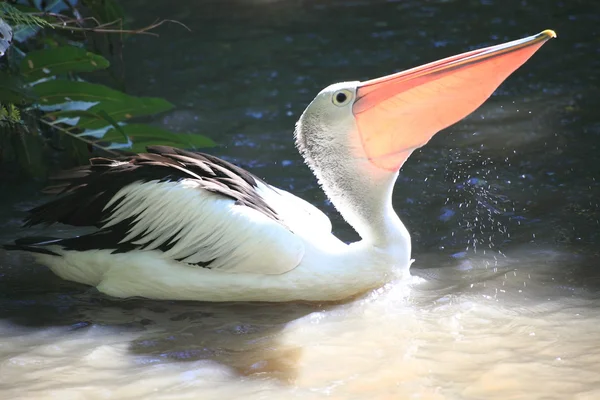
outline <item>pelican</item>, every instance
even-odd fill
[[[324,88],[307,107],[295,125],[295,144],[331,202],[362,239],[348,245],[334,236],[329,218],[313,205],[285,191],[269,185],[256,176],[232,164],[211,155],[162,146],[150,146],[145,153],[113,159],[91,158],[90,164],[61,174],[51,191],[62,196],[29,211],[25,226],[58,223],[95,228],[91,233],[65,238],[22,238],[5,247],[29,252],[61,278],[96,287],[102,293],[121,298],[138,296],[155,299],[210,301],[336,301],[355,296],[406,276],[412,262],[410,234],[392,207],[392,192],[401,167],[414,150],[425,145],[434,134],[460,120],[478,108],[506,78],[532,56],[555,32],[548,29],[536,35],[473,51],[372,80],[337,83]]]

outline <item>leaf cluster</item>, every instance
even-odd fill
[[[90,44],[83,35],[79,40],[66,40],[59,32],[62,28],[68,27],[71,33],[78,30],[103,35],[114,33],[141,33],[157,26],[162,22],[137,30],[122,30],[124,17],[121,9],[115,0],[85,0],[80,2],[91,16],[84,18],[81,11],[73,7],[69,1],[54,1],[55,5],[64,5],[55,9],[40,9],[21,4],[0,3],[0,19],[11,25],[16,40],[23,29],[33,30],[33,34],[20,41],[6,42],[13,47],[0,63],[0,121],[11,124],[22,122],[21,115],[34,115],[38,129],[26,129],[29,134],[38,136],[43,140],[50,140],[45,132],[57,132],[58,136],[67,137],[69,142],[80,142],[75,146],[80,153],[86,148],[116,154],[120,151],[143,151],[149,144],[161,144],[187,148],[209,147],[215,144],[209,137],[196,134],[177,133],[151,125],[136,122],[136,118],[152,116],[172,109],[174,105],[162,98],[133,96],[105,85],[84,80],[96,71],[107,70],[110,66],[109,60],[97,52],[90,51],[85,47]],[[27,152],[28,163],[32,159]]]

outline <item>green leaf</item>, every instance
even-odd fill
[[[99,112],[92,112],[85,110],[70,110],[68,111],[62,111],[47,113],[46,116],[53,120],[61,118],[80,118],[78,122],[80,124],[82,120],[85,121],[95,121],[101,127],[111,125],[114,127],[119,127],[115,120],[110,117],[107,113],[103,111]],[[114,140],[120,142],[127,143],[128,140],[126,135],[123,133],[119,139],[121,140]],[[74,127],[78,127],[81,128],[77,123]]]
[[[66,111],[62,111],[50,112],[45,115],[51,119],[51,120],[55,120],[61,118],[67,118],[86,117],[94,119],[104,119],[102,115],[92,112],[85,110],[70,110]],[[110,124],[110,122],[106,120],[107,124],[104,125]]]
[[[62,74],[69,72],[90,72],[95,70],[108,68],[111,63],[102,56],[89,52],[83,48],[71,46],[63,46],[61,47],[49,48],[30,52],[22,61],[20,67],[21,72],[28,82],[34,81],[45,77]]]
[[[68,118],[85,117],[99,119],[104,119],[100,114],[91,112],[86,110],[69,110],[67,111],[62,111],[50,112],[45,115],[52,118],[50,120],[55,120],[61,118]],[[106,120],[107,124],[106,125],[110,124],[110,122]]]
[[[68,101],[80,101],[97,102],[104,101],[127,102],[131,97],[122,92],[115,90],[103,85],[86,82],[62,80],[56,79],[43,82],[33,86],[33,90],[39,97],[42,104],[46,105],[59,104]]]
[[[86,101],[99,103],[88,109],[86,114],[75,111],[63,111],[48,113],[54,117],[72,117],[77,116],[81,117],[77,126],[83,129],[97,129],[106,126],[106,122],[127,120],[136,117],[156,114],[170,109],[174,106],[165,99],[145,97],[134,97],[102,85],[85,82],[58,80],[52,80],[35,85],[33,89],[40,98],[42,104],[57,104],[69,101]]]
[[[35,94],[25,87],[18,77],[8,74],[4,72],[0,72],[0,103],[20,103],[35,100]]]
[[[115,130],[122,135],[122,137],[127,143],[128,139],[128,138],[126,134],[120,125],[109,115],[103,110],[99,110],[97,115],[99,115],[107,120],[113,127],[114,128],[110,131]]]
[[[144,124],[128,124],[121,127],[121,128],[127,136],[134,144],[132,148],[139,148],[138,144],[143,142],[143,145],[171,145],[176,147],[193,148],[212,147],[216,145],[214,141],[206,136],[195,134],[175,133],[162,128]],[[106,132],[106,134],[100,139],[101,141],[116,142],[121,138],[120,134],[113,128]]]
[[[92,112],[98,112],[103,111],[116,121],[121,121],[128,120],[135,117],[146,116],[163,112],[173,108],[172,104],[165,100],[160,98],[138,97],[131,97],[128,101],[123,103],[117,102],[109,102],[97,104],[88,110]],[[91,121],[83,118],[78,125],[82,128],[89,129],[98,129],[107,125],[100,121]]]

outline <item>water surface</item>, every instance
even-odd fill
[[[560,36],[546,45],[469,118],[437,135],[427,147],[415,153],[403,168],[394,196],[395,206],[412,234],[414,247],[413,279],[396,283],[342,304],[219,304],[110,299],[87,287],[63,281],[22,254],[0,252],[0,398],[145,399],[301,398],[376,399],[600,399],[600,311],[598,141],[600,130],[598,90],[600,7],[584,1],[522,1],[510,6],[500,1],[295,1],[123,1],[135,24],[143,25],[159,17],[178,19],[192,28],[191,33],[175,26],[161,30],[161,38],[134,37],[125,44],[125,65],[128,89],[135,94],[167,97],[178,109],[153,121],[180,131],[207,134],[223,145],[210,151],[238,163],[269,181],[314,203],[331,215],[336,233],[346,241],[357,237],[333,210],[293,146],[292,129],[301,111],[320,89],[332,82],[372,78],[471,49],[533,34],[549,27]],[[65,226],[25,231],[19,225],[26,209],[45,200],[32,185],[24,185],[4,194],[0,218],[2,243],[27,234],[65,234]]]

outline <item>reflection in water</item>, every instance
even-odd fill
[[[600,13],[593,1],[528,0],[512,8],[500,1],[272,0],[219,0],[187,2],[132,0],[123,3],[141,26],[159,16],[181,20],[194,30],[165,29],[159,38],[132,37],[125,51],[129,88],[134,94],[165,96],[179,107],[157,122],[182,131],[206,133],[225,146],[213,151],[330,212],[337,233],[346,240],[356,238],[333,211],[292,145],[292,127],[300,112],[321,88],[335,81],[363,79],[418,65],[444,56],[554,28],[560,36],[510,78],[484,106],[467,119],[437,136],[404,165],[393,202],[411,231],[415,250],[412,282],[391,284],[364,297],[339,304],[218,304],[109,299],[86,287],[60,280],[22,254],[0,252],[0,398],[13,399],[238,399],[560,399],[600,399],[600,296],[598,190],[598,34]],[[1,244],[25,234],[18,226],[24,210],[42,201],[30,186],[19,193],[4,191],[0,211]],[[26,234],[53,236],[65,227],[55,227]]]

